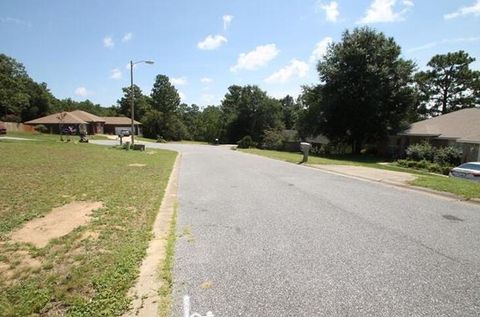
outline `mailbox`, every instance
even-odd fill
[[[308,161],[309,150],[311,149],[312,145],[309,143],[305,142],[301,142],[300,145],[300,149],[303,154],[303,159],[301,163],[304,163]]]

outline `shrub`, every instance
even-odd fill
[[[404,167],[415,169],[424,170],[429,172],[447,175],[449,174],[451,168],[448,166],[443,166],[437,163],[432,163],[425,160],[418,161],[406,160],[398,160],[397,163],[399,166]]]
[[[406,156],[408,160],[418,161],[425,160],[429,161],[433,161],[435,150],[429,143],[425,142],[423,143],[411,145],[407,148],[406,152]]]
[[[241,140],[237,142],[239,148],[249,148],[253,146],[253,141],[251,137],[252,136],[246,135],[248,136],[244,136]]]
[[[436,149],[434,157],[434,162],[440,165],[447,166],[456,166],[460,164],[461,162],[461,151],[453,147],[449,146],[450,147],[445,147]]]
[[[48,129],[45,125],[41,124],[34,126],[34,130],[39,133],[48,133],[49,130]]]
[[[271,150],[278,150],[282,149],[283,145],[283,141],[284,139],[280,130],[266,130],[264,131],[263,142],[263,148]]]

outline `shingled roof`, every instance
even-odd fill
[[[436,117],[421,121],[411,124],[409,128],[399,134],[399,135],[412,136],[436,137],[440,139],[453,139],[459,142],[472,143],[480,143],[480,108],[469,108],[460,110]]]
[[[105,122],[105,120],[101,117],[95,115],[81,110],[73,110],[75,111],[71,111],[70,113],[83,120],[87,122]]]
[[[105,121],[105,125],[130,125],[131,123],[131,118],[125,117],[103,117],[104,121]],[[141,123],[137,121],[134,120],[134,124],[137,125],[141,125]]]
[[[25,122],[25,124],[31,125],[44,124],[61,124],[59,123],[66,124],[86,124],[88,123],[70,112],[64,112],[62,113],[57,113]],[[63,114],[63,120],[61,117]]]

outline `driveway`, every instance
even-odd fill
[[[153,144],[148,146],[172,149],[183,152],[179,183],[179,203],[173,289],[174,310],[172,316],[184,316],[185,308],[205,316],[209,310],[217,316],[480,316],[480,207],[404,189],[327,173],[317,169],[269,159],[212,146]]]

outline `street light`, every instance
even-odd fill
[[[136,62],[130,61],[131,81],[131,139],[132,147],[134,144],[135,127],[134,124],[134,97],[133,70],[133,66],[136,64],[143,63],[150,64],[154,64],[154,61],[148,60],[142,60]]]

